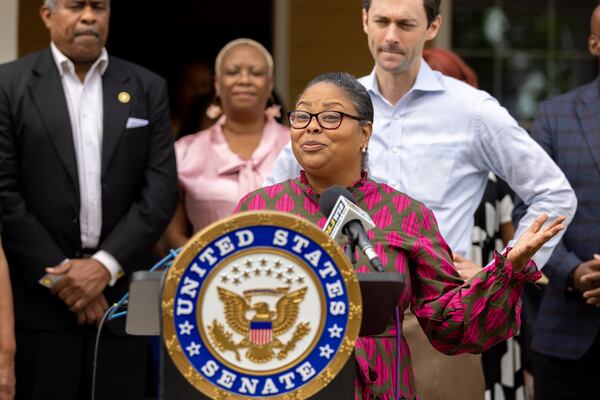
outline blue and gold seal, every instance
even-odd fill
[[[201,392],[213,399],[302,399],[315,394],[329,383],[343,367],[353,351],[359,330],[362,310],[359,285],[352,267],[338,245],[314,225],[293,215],[274,212],[249,212],[235,215],[211,225],[195,235],[186,245],[168,272],[162,294],[163,338],[171,358],[184,377]]]

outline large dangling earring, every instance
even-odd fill
[[[361,149],[362,154],[366,154],[367,152],[367,147],[363,145],[362,144]]]
[[[206,115],[211,119],[216,119],[220,117],[222,113],[222,110],[220,106],[220,97],[216,94],[215,97],[213,101],[206,110]]]
[[[282,115],[281,114],[281,105],[277,104],[274,97],[272,93],[271,94],[268,100],[266,109],[265,110],[265,114],[268,118],[275,119],[280,119]]]

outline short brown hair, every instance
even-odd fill
[[[423,0],[423,4],[427,15],[428,26],[430,26],[433,21],[440,13],[440,8],[441,0]],[[368,12],[371,4],[371,0],[362,0],[363,4],[363,9]]]

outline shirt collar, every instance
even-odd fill
[[[318,198],[319,196],[310,185],[307,178],[304,170],[300,171],[299,181],[305,191],[309,195],[314,196]],[[368,179],[368,172],[365,170],[363,170],[359,179],[354,182],[350,187],[346,187],[352,194],[357,189],[359,189],[367,183]]]
[[[263,128],[263,132],[258,146],[252,154],[250,159],[247,160],[232,152],[224,137],[223,131],[223,127],[226,121],[226,116],[223,114],[212,127],[208,128],[210,131],[212,145],[215,149],[216,156],[219,160],[217,170],[220,175],[228,174],[235,172],[248,165],[254,168],[264,161],[267,156],[272,153],[278,135],[275,127],[278,123],[271,117],[266,116],[265,124]]]
[[[74,65],[72,61],[59,50],[53,42],[51,42],[50,45],[53,57],[60,75],[62,77],[66,73],[72,72],[75,73]],[[104,74],[108,66],[109,61],[107,52],[104,46],[100,55],[91,67],[89,71],[94,71],[96,68],[99,72],[101,76]]]
[[[442,91],[446,90],[441,80],[436,75],[424,59],[421,59],[419,71],[415,83],[407,94],[413,91],[422,91],[427,92]],[[375,66],[366,78],[364,82],[364,85],[367,90],[376,94],[381,97],[382,97],[377,81]]]

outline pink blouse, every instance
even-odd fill
[[[222,127],[225,122],[225,115],[211,127],[203,131],[183,137],[175,143],[179,185],[183,193],[186,212],[195,232],[215,221],[230,215],[241,197],[260,187],[270,172],[279,153],[290,140],[289,129],[271,118],[267,118],[259,145],[252,155],[251,159],[247,160],[232,152],[223,134]]]

